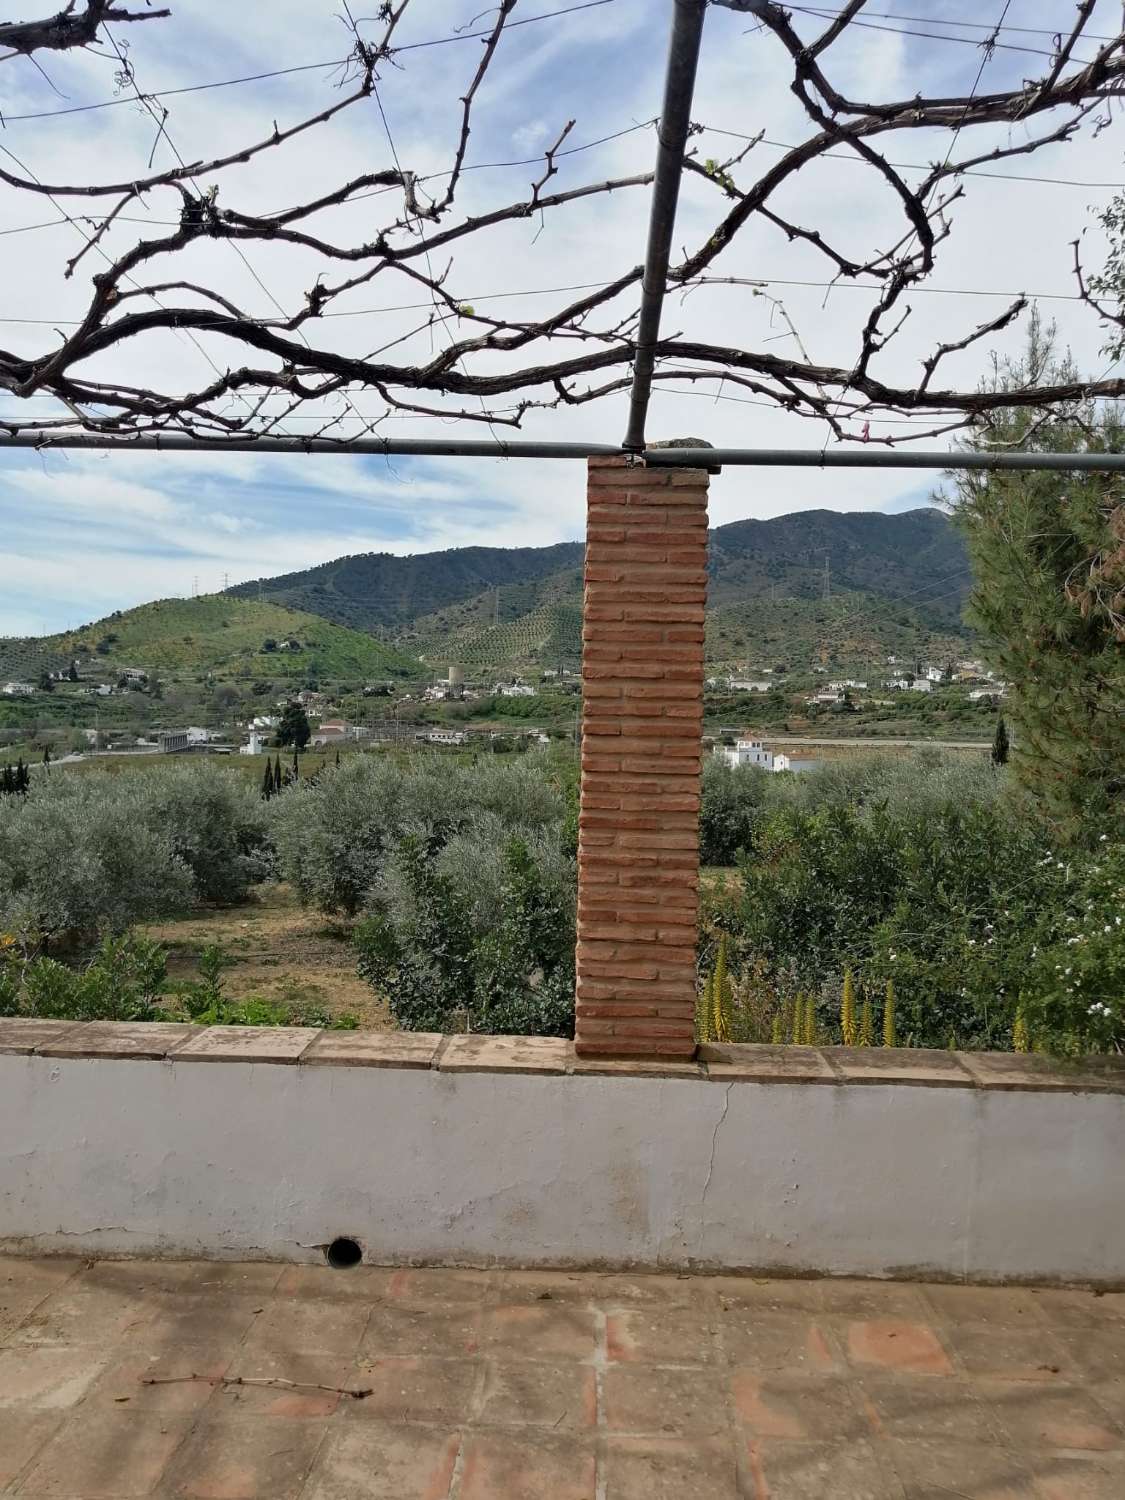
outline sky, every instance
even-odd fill
[[[582,465],[519,460],[0,451],[0,635],[38,634],[77,625],[155,597],[192,594],[365,551],[416,552],[471,545],[537,545],[582,537],[584,500]],[[552,189],[645,171],[652,167],[670,0],[613,0],[510,30],[478,96],[458,211],[469,215],[524,198],[541,165],[490,166],[536,156],[574,119],[567,144],[590,147],[562,159]],[[1021,291],[1035,295],[1084,371],[1105,374],[1104,332],[1074,297],[1071,241],[1081,234],[1086,265],[1097,266],[1104,249],[1093,217],[1125,181],[1121,124],[1117,120],[1003,166],[1026,179],[968,178],[927,291],[910,295],[911,316],[879,373],[911,381],[930,349],[996,315]],[[379,96],[289,146],[222,175],[220,203],[259,213],[317,195],[348,176],[400,163],[420,174],[448,169],[460,125],[460,103],[483,44],[457,32],[489,24],[479,0],[414,0],[396,42],[456,39],[408,51],[380,70]],[[172,165],[168,143],[114,79],[120,64],[102,49],[43,58],[43,72],[23,57],[0,62],[1,146],[46,182],[93,182]],[[850,366],[872,293],[781,284],[829,280],[823,256],[757,220],[711,268],[712,274],[769,280],[769,299],[741,287],[711,287],[667,298],[664,333],[792,353],[798,337],[814,361]],[[642,259],[650,196],[643,186],[589,199],[461,241],[446,283],[460,301],[521,317],[570,299],[530,293],[610,279]],[[240,0],[236,7],[171,1],[172,19],[114,28],[142,90],[152,92],[344,57],[351,44],[339,0]],[[828,54],[833,78],[866,98],[968,92],[981,66],[980,27],[1000,18],[1004,0],[868,0],[869,28],[852,28]],[[794,142],[810,134],[779,45],[746,14],[710,7],[692,118],[708,128],[693,141],[701,158],[721,158],[742,144],[716,131],[766,136],[734,173],[744,186],[781,153],[767,141]],[[5,274],[0,299],[0,344],[24,355],[52,348],[56,324],[82,317],[98,265],[92,255],[63,275],[81,240],[47,200],[0,187]],[[915,472],[730,469],[712,481],[713,523],[811,509],[898,511],[929,503],[938,478]],[[339,67],[168,97],[167,135],[188,159],[207,158],[338,99]],[[884,182],[850,160],[836,159],[803,173],[775,205],[801,224],[816,224],[857,258],[899,238],[898,211]],[[679,383],[653,395],[649,438],[700,436],[719,446],[822,446],[825,425]],[[184,257],[193,274],[263,317],[298,305],[313,273],[306,253],[252,243],[243,264],[227,244],[210,242]],[[350,294],[338,346],[356,352],[401,339],[404,353],[423,359],[435,334],[419,329],[418,289],[400,277]],[[129,379],[194,388],[243,355],[218,340],[160,333],[130,352]],[[616,443],[624,432],[627,398],[620,393],[595,404],[527,414],[519,437]],[[675,251],[698,244],[722,212],[712,185],[689,176],[676,222]],[[948,361],[946,383],[972,387],[986,371],[989,351],[1018,355],[1024,323]],[[1063,30],[1074,13],[1070,0],[1008,0],[1006,27]],[[985,63],[981,88],[1013,87],[1048,64],[1032,51],[997,49]],[[403,415],[379,427],[391,436],[488,436],[481,425]],[[924,167],[947,150],[947,139],[916,131],[896,138],[890,157]],[[0,416],[59,416],[54,400],[0,395]],[[378,198],[347,210],[353,239],[384,222]],[[178,216],[177,194],[151,192],[137,215],[165,222]],[[1021,135],[991,128],[964,133],[957,149],[1019,142]],[[1117,0],[1098,0],[1091,30],[1115,33],[1122,17]],[[22,121],[19,117],[118,97],[125,101],[99,111]],[[557,10],[574,0],[519,0],[515,20]],[[1050,48],[1049,34],[1005,30],[1007,47]],[[145,227],[122,222],[103,242],[120,253]],[[935,40],[918,19],[967,23]],[[383,411],[372,391],[352,397],[364,417]],[[304,419],[283,430],[308,433],[317,423]]]

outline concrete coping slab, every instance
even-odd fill
[[[445,1037],[439,1033],[348,1031],[325,1030],[318,1033],[314,1042],[300,1057],[301,1065],[353,1066],[383,1068],[395,1067],[428,1069],[432,1067]]]
[[[843,1083],[881,1083],[931,1086],[962,1087],[970,1085],[972,1080],[956,1053],[925,1049],[858,1047],[823,1047],[820,1052]]]
[[[818,1048],[813,1047],[751,1044],[705,1044],[699,1047],[699,1056],[708,1079],[725,1082],[836,1083],[837,1076]]]
[[[197,1032],[190,1040],[176,1049],[172,1056],[176,1062],[214,1061],[260,1062],[280,1064],[295,1063],[321,1034],[316,1028],[298,1027],[260,1027],[231,1025],[209,1027]]]
[[[1076,1059],[1058,1059],[1036,1054],[981,1053],[956,1054],[978,1087],[996,1090],[1021,1091],[1066,1090],[1081,1092],[1125,1092],[1125,1056],[1101,1056]]]
[[[163,1059],[200,1029],[190,1023],[148,1022],[119,1023],[100,1021],[71,1023],[65,1033],[36,1047],[38,1055],[52,1057],[94,1057]]]
[[[0,1054],[29,1055],[41,1050],[45,1045],[79,1029],[85,1030],[85,1024],[71,1021],[14,1017],[2,1017],[0,1021]]]
[[[308,1027],[195,1026],[187,1023],[87,1022],[0,1016],[0,1054],[80,1059],[229,1062],[433,1070],[450,1073],[493,1073],[678,1079],[721,1082],[949,1087],[1005,1091],[1125,1093],[1125,1057],[1089,1057],[1072,1061],[1027,1054],[950,1052],[942,1050],[786,1046],[750,1044],[704,1044],[694,1061],[577,1057],[573,1043],[561,1038],[324,1030]]]
[[[452,1035],[438,1056],[436,1066],[441,1072],[534,1073],[563,1074],[569,1072],[573,1063],[573,1044],[564,1039],[527,1036],[490,1036],[475,1034]]]

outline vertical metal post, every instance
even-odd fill
[[[628,452],[641,453],[645,445],[645,422],[650,395],[684,155],[707,0],[674,0],[674,11],[666,69],[664,98],[658,129],[658,150],[653,189],[627,431],[622,446]]]

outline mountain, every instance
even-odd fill
[[[0,638],[0,677],[35,678],[43,671],[65,670],[76,657],[83,662],[82,677],[111,679],[125,667],[137,667],[158,676],[181,674],[306,679],[310,677],[372,679],[417,676],[418,660],[384,644],[367,633],[348,629],[314,614],[297,611],[274,602],[211,595],[187,599],[165,599],[114,614],[74,631],[33,639]]]
[[[923,508],[894,515],[810,510],[768,520],[740,520],[711,530],[708,657],[717,663],[763,653],[829,662],[948,653],[963,644],[966,633],[959,617],[972,577],[962,539],[948,518],[939,510]],[[260,596],[387,639],[436,668],[453,662],[469,668],[530,668],[576,662],[580,649],[582,544],[516,549],[474,547],[405,557],[377,553],[349,556],[306,570],[237,586],[231,593],[244,598]]]

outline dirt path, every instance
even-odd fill
[[[389,1029],[394,1026],[385,1006],[357,974],[349,922],[300,907],[290,887],[281,883],[258,887],[248,902],[237,907],[200,911],[182,919],[148,925],[143,931],[168,948],[168,976],[174,980],[195,978],[201,949],[219,943],[232,963],[223,975],[226,992],[237,1000],[252,996],[296,1006],[322,1006],[334,1014],[353,1013],[364,1028]]]

